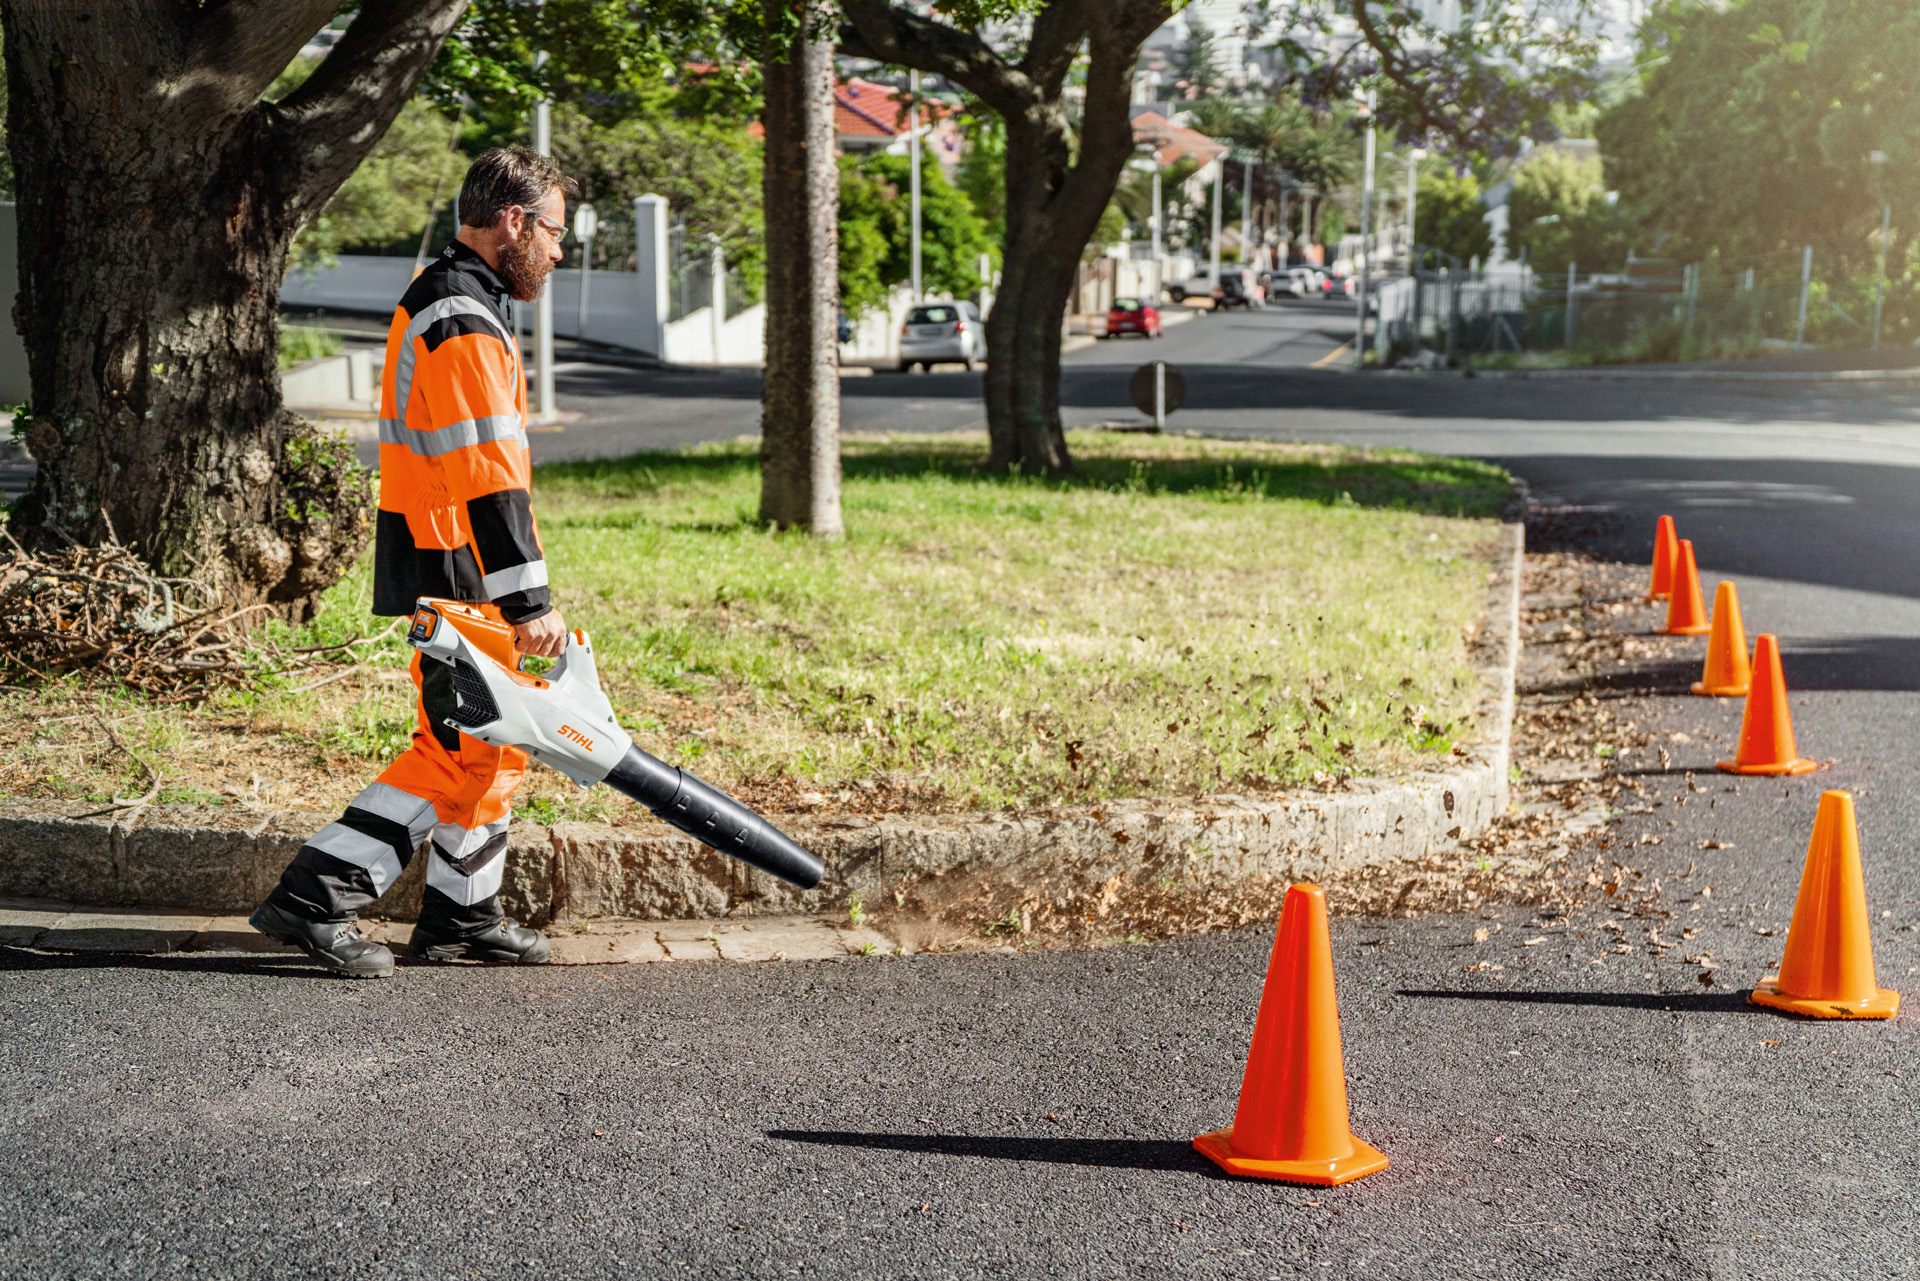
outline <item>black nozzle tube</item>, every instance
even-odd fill
[[[609,786],[645,806],[660,819],[717,850],[802,889],[813,889],[825,874],[822,862],[743,804],[691,774],[632,746],[604,780]]]

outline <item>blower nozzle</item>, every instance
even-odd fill
[[[589,639],[584,631],[568,632],[561,657],[543,679],[520,670],[509,627],[462,603],[433,598],[419,599],[407,641],[425,656],[452,665],[458,706],[449,720],[460,732],[496,746],[513,746],[585,787],[603,782],[643,805],[662,820],[719,851],[805,890],[815,887],[824,875],[823,863],[752,810],[684,769],[671,766],[637,747],[619,725],[598,680]]]

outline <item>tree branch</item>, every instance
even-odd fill
[[[979,36],[899,9],[881,0],[844,0],[842,7],[848,21],[842,30],[841,46],[844,51],[939,74],[969,90],[1004,117],[1016,116],[1042,99],[1041,90],[1024,70],[1010,65]]]
[[[1089,31],[1085,7],[1076,0],[1055,0],[1043,7],[1034,19],[1027,52],[1020,64],[1021,70],[1042,87],[1042,93],[1049,99],[1056,98]]]
[[[231,0],[227,3],[204,6],[192,24],[190,35],[182,52],[180,77],[167,86],[169,97],[200,114],[231,118],[248,111],[304,46],[340,9],[339,0]]]
[[[294,212],[309,213],[327,200],[378,141],[429,68],[440,47],[467,7],[468,0],[395,0],[391,3],[363,5],[343,36],[312,76],[279,103],[265,106],[273,144],[298,173],[283,189]]]

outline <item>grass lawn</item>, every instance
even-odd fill
[[[1071,437],[1081,474],[1067,483],[981,475],[981,434],[858,436],[845,441],[845,540],[827,543],[758,526],[756,441],[537,469],[535,504],[559,603],[570,625],[592,631],[608,693],[640,744],[775,813],[820,809],[991,809],[1146,794],[1269,793],[1306,782],[1435,763],[1463,736],[1474,690],[1462,633],[1482,610],[1486,544],[1508,480],[1494,467],[1404,452],[1093,433]],[[356,673],[319,689],[219,693],[197,708],[159,708],[72,681],[0,697],[0,790],[14,794],[102,798],[145,791],[145,774],[104,734],[92,704],[164,775],[163,801],[327,810],[340,805],[407,742],[414,715],[398,631],[363,648]],[[520,796],[528,817],[639,820],[640,810],[603,788],[584,793],[537,766]],[[365,559],[296,639],[307,644],[378,633]]]

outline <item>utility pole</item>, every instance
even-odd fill
[[[1571,353],[1577,337],[1577,261],[1569,261],[1564,321],[1564,348]]]
[[[1798,317],[1795,343],[1796,347],[1804,346],[1808,313],[1813,253],[1813,246],[1809,244],[1803,248],[1803,272],[1798,307]]]
[[[917,306],[922,300],[922,244],[921,141],[919,125],[919,71],[910,69],[908,114],[909,132],[911,229],[910,244],[912,301]]]
[[[535,305],[536,421],[544,423],[555,422],[558,417],[553,369],[554,359],[554,339],[551,289],[543,289]],[[533,118],[534,150],[541,156],[551,155],[550,101],[543,99],[535,105]],[[547,60],[543,52],[537,61],[542,64]]]
[[[1221,255],[1223,184],[1226,154],[1224,150],[1216,159],[1211,227],[1210,285],[1215,289],[1219,288]]]
[[[1887,246],[1890,230],[1891,204],[1883,204],[1883,216],[1879,249],[1871,345],[1873,350],[1879,350],[1886,275]]]
[[[1407,174],[1407,215],[1406,230],[1409,260],[1409,275],[1417,274],[1418,266],[1415,253],[1416,230],[1417,162],[1426,157],[1425,149],[1415,147],[1409,151]]]
[[[1243,161],[1243,204],[1241,224],[1241,266],[1246,267],[1253,267],[1251,244],[1251,185],[1254,165],[1251,161]]]
[[[1354,369],[1363,369],[1367,343],[1366,324],[1370,278],[1371,201],[1373,197],[1376,142],[1371,95],[1367,96],[1359,110],[1367,120],[1363,175],[1363,195],[1361,215],[1360,258],[1357,294],[1356,334],[1354,342]]]

